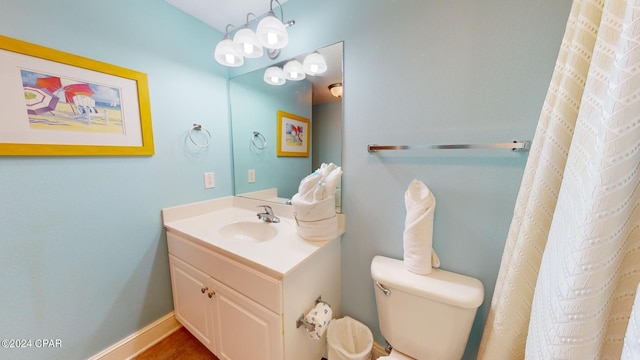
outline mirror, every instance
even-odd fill
[[[317,50],[326,60],[328,69],[325,73],[314,76],[306,75],[304,80],[297,81],[287,80],[285,84],[276,86],[268,84],[264,81],[265,68],[254,71],[231,78],[229,82],[230,106],[233,152],[234,183],[235,195],[268,201],[286,203],[297,191],[301,180],[324,163],[332,163],[341,166],[342,160],[342,98],[337,98],[330,93],[329,85],[343,82],[343,43],[340,42]],[[309,151],[307,156],[297,154],[284,156],[277,156],[278,120],[278,111],[283,111],[295,118],[310,119],[310,136],[304,140],[309,141]],[[337,209],[339,212],[341,195],[339,188],[336,194]],[[301,64],[308,53],[295,57]],[[291,59],[287,59],[275,65],[281,68]],[[302,135],[309,135],[303,131]]]

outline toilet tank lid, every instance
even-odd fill
[[[421,275],[413,273],[407,270],[403,261],[376,255],[371,264],[371,272],[372,278],[391,290],[395,289],[463,308],[477,308],[482,304],[484,296],[484,289],[482,283],[477,279],[463,275],[435,268],[429,275]]]

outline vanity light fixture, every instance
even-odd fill
[[[256,32],[258,38],[263,46],[269,49],[283,49],[288,43],[288,34],[284,22],[282,6],[278,0],[270,0],[270,9],[266,16],[258,24]],[[276,1],[280,7],[282,22],[275,15],[273,11],[273,2]]]
[[[303,68],[306,74],[311,75],[318,75],[323,73],[327,70],[327,66],[325,58],[320,54],[317,51],[306,56],[303,62]]]
[[[223,40],[219,42],[216,46],[215,51],[215,58],[217,62],[223,65],[231,67],[238,67],[243,65],[244,61],[241,51],[241,45],[233,41],[229,35],[229,27],[234,25],[228,24],[226,27],[226,31]]]
[[[252,13],[248,13],[246,22],[245,26],[241,29],[237,31],[233,38],[233,42],[239,44],[241,48],[242,55],[247,58],[258,58],[262,56],[264,51],[262,46],[255,32],[254,33],[249,24],[249,16],[252,15],[257,19],[258,19],[256,15]]]
[[[264,75],[264,81],[269,84],[272,85],[281,85],[285,84],[286,80],[285,75],[283,71],[280,67],[276,66],[273,66],[266,69]]]
[[[224,38],[216,45],[215,52],[215,58],[217,62],[225,66],[234,67],[242,66],[244,63],[244,57],[249,58],[258,58],[262,56],[265,48],[269,58],[274,59],[278,57],[281,49],[285,47],[288,43],[288,34],[286,28],[295,24],[294,20],[284,22],[284,18],[282,6],[278,0],[274,0],[270,0],[270,10],[264,18],[259,21],[255,33],[252,30],[249,24],[249,16],[253,15],[258,21],[258,17],[252,13],[247,13],[247,20],[244,26],[236,32],[235,36],[231,39],[229,27],[233,27],[232,23],[227,25]],[[280,7],[280,13],[282,21],[276,17],[273,11],[273,2],[275,1]]]
[[[328,87],[331,93],[334,97],[341,98],[343,93],[343,90],[342,83],[335,83],[328,86]]]
[[[303,65],[297,60],[291,60],[285,64],[283,68],[284,74],[286,79],[295,81],[299,81],[305,79],[306,75],[303,69]]]

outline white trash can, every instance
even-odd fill
[[[351,317],[345,316],[345,317],[331,321],[327,330],[328,354],[328,360],[370,360],[373,343],[373,336],[371,330],[365,325]]]

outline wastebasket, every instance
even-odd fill
[[[371,354],[373,343],[373,337],[372,333],[368,327],[360,322],[350,317],[346,316],[345,317],[331,321],[327,330],[328,354],[328,360],[370,360]]]

